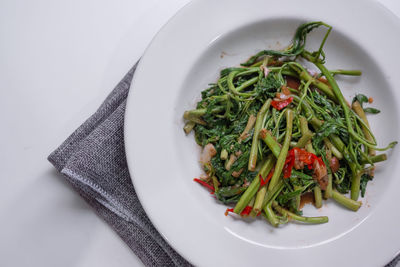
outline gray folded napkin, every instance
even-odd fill
[[[146,266],[191,266],[188,262],[169,246],[153,226],[142,207],[136,194],[129,173],[125,156],[123,125],[127,97],[136,64],[115,88],[95,113],[85,122],[59,147],[48,157],[49,161],[61,172],[74,188],[94,209],[121,237]],[[385,266],[390,267],[396,266],[400,258],[400,255]]]
[[[119,235],[128,245],[146,266],[189,266],[190,264],[175,251],[169,245],[161,236],[149,220],[138,199],[130,177],[125,156],[123,127],[127,95],[136,65],[135,65],[115,88],[95,113],[85,122],[59,147],[48,157],[49,161],[61,172],[74,188]]]

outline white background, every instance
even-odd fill
[[[80,197],[71,188],[46,160],[47,156],[85,120],[94,112],[111,90],[138,59],[152,38],[164,23],[180,8],[190,0],[119,0],[115,1],[97,0],[0,0],[0,190],[0,266],[141,266],[140,261],[106,223],[102,221]],[[400,17],[400,0],[379,0],[389,9]]]

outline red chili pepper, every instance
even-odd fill
[[[227,208],[225,212],[225,216],[228,216],[229,212],[232,212],[233,214],[234,210],[233,208]]]
[[[274,169],[272,169],[268,175],[265,179],[265,180],[262,178],[261,174],[259,175],[260,183],[259,189],[263,186],[267,184],[269,182],[273,175],[274,171]]]
[[[323,161],[321,157],[318,157],[314,154],[306,151],[306,150],[299,148],[294,148],[290,150],[289,149],[288,155],[285,161],[284,170],[283,169],[284,178],[289,178],[291,175],[292,169],[294,165],[295,160],[301,161],[302,162],[307,165],[309,169],[313,169],[313,164],[317,159],[318,163],[322,166],[325,166]]]
[[[302,161],[303,162],[308,165],[313,164],[313,163],[317,158],[318,157],[314,154],[306,151],[306,150],[298,148],[293,148],[293,155],[297,154],[298,160]]]
[[[250,206],[246,206],[242,212],[240,214],[241,216],[245,216],[248,215],[246,216],[250,215],[251,210],[252,212],[252,207]]]
[[[268,182],[272,177],[274,173],[274,169],[273,167],[267,177]]]
[[[317,159],[319,164],[321,165],[319,166],[325,166],[325,164],[322,159],[322,157],[318,157]]]
[[[210,192],[213,193],[214,193],[215,189],[214,186],[210,185],[204,181],[200,179],[196,178],[193,179],[193,180],[198,183],[207,188],[212,191]]]
[[[283,170],[284,178],[289,178],[291,176],[291,172],[294,165],[294,151],[293,149],[288,151],[288,156],[286,158],[284,168]]]
[[[268,181],[267,182],[267,178],[264,180],[262,176],[261,177],[261,173],[259,176],[260,182],[259,188],[263,187],[262,186],[266,185]]]
[[[250,215],[251,210],[252,212],[252,207],[250,206],[246,206],[240,214],[242,216],[246,216]],[[228,216],[229,212],[234,213],[234,209],[232,208],[227,208],[225,212],[225,216]]]
[[[290,160],[285,164],[283,172],[284,178],[289,178],[291,175],[292,169],[294,165],[294,158],[289,156],[290,158]]]
[[[275,109],[280,110],[287,106],[293,101],[293,97],[289,97],[288,99],[277,101],[273,100],[271,103],[271,104]]]

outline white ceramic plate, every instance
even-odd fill
[[[225,206],[219,203],[207,192],[192,180],[202,173],[198,161],[200,149],[195,143],[192,135],[184,136],[182,115],[185,110],[193,108],[200,96],[200,92],[217,79],[219,70],[224,67],[238,65],[257,51],[267,48],[279,49],[289,43],[297,26],[306,21],[322,20],[334,27],[325,47],[328,68],[362,69],[364,75],[360,78],[349,77],[338,80],[342,90],[348,99],[359,91],[375,99],[374,106],[382,110],[381,114],[371,117],[371,125],[381,146],[393,140],[399,140],[399,112],[397,105],[400,101],[398,62],[400,62],[400,24],[397,18],[377,3],[370,1],[307,0],[297,1],[233,0],[203,1],[192,2],[175,15],[153,40],[138,66],[129,97],[126,114],[125,137],[127,158],[136,191],[146,212],[163,237],[180,253],[193,264],[207,266],[289,265],[327,266],[381,266],[390,261],[399,251],[400,232],[398,226],[400,219],[398,194],[400,186],[398,148],[389,153],[389,160],[379,166],[375,179],[370,184],[361,209],[357,212],[351,212],[333,202],[327,201],[319,211],[309,206],[305,211],[305,215],[328,215],[330,222],[322,225],[301,225],[293,223],[274,229],[265,220],[239,220],[232,216],[224,217]],[[322,32],[317,30],[310,35],[308,47],[317,46]]]

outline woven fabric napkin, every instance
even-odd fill
[[[189,266],[190,264],[175,251],[169,245],[160,235],[150,221],[142,207],[135,192],[129,173],[125,156],[123,126],[127,95],[136,65],[135,65],[115,88],[95,113],[85,122],[59,147],[47,159],[57,168],[79,193],[110,226],[114,229],[146,266]]]
[[[95,113],[85,122],[59,147],[47,159],[60,171],[73,187],[119,235],[142,261],[147,266],[191,266],[188,262],[169,246],[153,226],[143,209],[135,192],[128,170],[125,154],[123,129],[126,101],[136,64],[115,88]],[[400,255],[385,266],[392,267],[396,266],[400,258]]]

